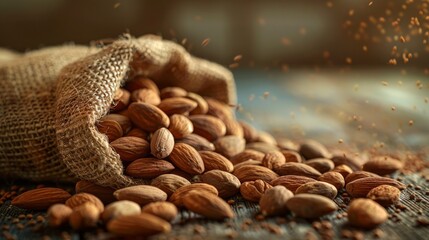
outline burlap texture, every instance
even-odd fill
[[[235,103],[235,87],[232,74],[220,65],[193,57],[181,46],[154,36],[144,36],[137,39],[132,38],[119,40],[104,48],[80,46],[67,46],[47,48],[20,55],[4,50],[0,52],[0,66],[0,173],[3,177],[36,180],[46,180],[67,181],[79,179],[88,180],[104,186],[121,187],[135,184],[139,181],[123,175],[123,168],[119,155],[110,148],[106,136],[98,132],[95,126],[97,120],[108,113],[115,91],[133,74],[142,74],[151,78],[161,86],[179,86],[202,95],[213,97],[228,103]]]

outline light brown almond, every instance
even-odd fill
[[[224,119],[223,121],[226,127],[226,135],[233,135],[242,138],[244,138],[244,135],[243,130],[241,126],[235,119],[231,118],[226,118],[228,119]]]
[[[317,170],[318,171],[323,174],[324,173],[333,170],[335,166],[332,160],[328,159],[321,158],[317,158],[305,162],[305,164],[310,166]]]
[[[157,177],[152,180],[151,185],[160,189],[167,193],[168,196],[170,196],[178,189],[184,186],[192,184],[188,181],[188,180],[182,177],[175,174],[164,174]]]
[[[168,129],[171,132],[175,139],[178,139],[183,138],[189,135],[193,132],[193,125],[191,121],[186,117],[182,115],[177,114],[173,114],[170,118],[170,125]]]
[[[183,199],[186,194],[193,190],[196,190],[200,192],[204,192],[208,194],[210,193],[213,194],[218,195],[218,191],[217,190],[214,186],[204,183],[192,183],[194,184],[184,186],[178,189],[170,196],[169,201],[176,205],[178,207],[183,207]]]
[[[231,197],[237,194],[239,190],[241,184],[238,178],[232,174],[231,173],[219,170],[211,170],[199,176],[199,179],[203,182],[211,185],[215,187],[218,191],[218,195],[222,198],[226,198]]]
[[[262,165],[268,168],[273,170],[279,167],[285,163],[286,161],[286,160],[283,154],[279,151],[273,151],[265,154],[263,159],[262,160]]]
[[[278,147],[283,151],[287,151],[285,150],[297,152],[299,149],[299,144],[287,138],[278,138],[276,139]]]
[[[107,225],[107,230],[112,233],[119,236],[148,236],[157,234],[162,233],[166,233],[171,231],[171,225],[166,221],[158,217],[151,214],[146,213],[142,213],[137,215],[122,216],[112,220]]]
[[[117,190],[114,192],[114,196],[119,200],[128,200],[136,203],[142,206],[147,204],[151,202],[161,201],[165,201],[167,198],[167,194],[159,188],[147,185],[136,185],[138,186],[133,186],[124,188]]]
[[[174,146],[174,138],[173,136],[168,129],[164,128],[160,128],[154,132],[151,138],[150,146],[152,155],[159,159],[162,159],[168,157],[172,151]]]
[[[155,82],[154,83],[151,79],[141,76],[139,76],[128,82],[127,81],[126,88],[129,92],[132,92],[138,89],[147,88],[145,89],[150,89],[159,94],[160,91],[159,91],[158,87]]]
[[[252,181],[257,180],[259,179],[267,182],[271,182],[271,181],[279,176],[276,173],[269,169],[261,166],[251,165],[245,165],[235,169],[233,173],[240,181],[241,182]]]
[[[93,228],[95,228],[99,219],[100,213],[101,213],[98,207],[96,206],[91,202],[86,202],[74,208],[69,218],[69,223],[71,227],[75,230],[83,230]]]
[[[203,191],[193,190],[185,195],[183,199],[183,203],[185,207],[191,211],[202,215],[210,219],[220,220],[227,218],[234,218],[234,213],[229,204],[215,194],[211,194]]]
[[[258,132],[254,127],[247,123],[242,121],[238,121],[243,130],[243,135],[247,143],[256,142],[258,138]]]
[[[374,188],[369,191],[366,197],[378,203],[383,206],[388,206],[399,202],[401,193],[399,189],[393,186],[387,185],[381,185],[379,186]]]
[[[215,149],[214,145],[206,139],[196,134],[191,134],[177,140],[176,143],[185,143],[193,147],[198,151],[214,151]]]
[[[340,165],[339,165],[335,167],[332,171],[337,172],[338,172],[346,179],[349,174],[353,173],[353,170],[348,166],[344,164]]]
[[[380,177],[380,176],[374,173],[369,172],[365,171],[355,171],[357,172],[350,173],[345,179],[345,183],[347,184],[355,180],[367,177]]]
[[[286,175],[288,176],[282,176],[275,179],[270,182],[271,185],[274,186],[281,185],[285,187],[290,190],[290,191],[295,192],[297,188],[306,183],[310,182],[314,182],[317,181],[313,179],[308,177],[302,176],[290,175]]]
[[[131,201],[125,200],[121,200],[123,201],[117,201],[110,204],[106,206],[104,211],[102,214],[101,219],[102,217],[103,222],[107,223],[110,221],[114,219],[122,216],[137,215],[141,213],[141,209],[139,205],[136,203]]]
[[[352,153],[345,151],[334,150],[332,154],[334,154],[333,155],[331,159],[334,163],[336,167],[337,166],[344,164],[350,167],[353,171],[357,171],[361,169],[362,165],[365,161],[363,158]]]
[[[179,114],[183,114],[187,113],[191,111],[197,107],[197,103],[196,102],[186,98],[180,97],[174,97],[170,98],[167,98],[162,100],[160,104],[158,106],[164,113],[168,115]]]
[[[286,205],[287,201],[295,195],[289,190],[283,186],[280,186],[280,185],[267,189],[260,199],[259,203],[262,214],[268,216],[283,215],[288,212],[288,209]]]
[[[213,116],[214,116],[222,120],[229,118],[234,118],[234,115],[232,110],[230,106],[213,98],[205,98],[206,101],[208,105],[208,110],[207,114]]]
[[[110,143],[110,145],[119,155],[122,161],[130,161],[150,155],[149,154],[150,150],[150,146],[149,142],[144,139],[136,137],[128,136],[124,137],[121,137]]]
[[[327,198],[334,199],[338,193],[337,190],[334,185],[324,182],[316,181],[318,182],[312,182],[306,183],[302,185],[298,188],[296,189],[295,194],[302,194],[304,193],[315,194],[327,197]]]
[[[244,151],[245,147],[245,139],[234,135],[230,135],[228,136],[224,136],[217,139],[214,143],[216,151],[217,152],[228,158],[230,158],[238,154],[243,151]]]
[[[78,193],[89,193],[95,196],[101,200],[104,204],[107,204],[117,200],[113,196],[114,189],[113,188],[100,186],[90,182],[89,181],[81,180],[76,183],[75,188],[75,192]]]
[[[169,202],[154,202],[148,204],[142,208],[142,212],[151,214],[161,218],[169,222],[173,221],[176,217],[178,215],[178,211],[175,205]]]
[[[48,222],[51,227],[59,227],[64,225],[69,222],[69,218],[72,212],[71,208],[63,204],[54,204],[49,208],[47,212],[47,216]]]
[[[250,159],[250,160],[245,161],[234,165],[234,169],[237,169],[243,166],[248,165],[253,165],[262,166],[262,163],[259,161]]]
[[[188,117],[191,121],[194,127],[194,133],[201,136],[205,138],[209,141],[213,141],[225,135],[226,133],[226,127],[224,123],[218,118],[212,116],[206,115],[192,115]]]
[[[258,151],[264,153],[264,154],[269,152],[281,150],[275,145],[263,142],[252,142],[246,144],[246,149],[250,149]]]
[[[275,172],[282,176],[287,175],[294,175],[310,177],[316,179],[321,176],[321,173],[312,167],[302,163],[290,162],[288,162],[275,169],[274,168]]]
[[[130,164],[127,167],[125,171],[126,175],[133,177],[136,177],[148,179],[154,178],[160,176],[160,175],[168,173],[174,170],[174,166],[169,162],[164,160],[162,160],[155,158],[141,158],[134,161]]]
[[[256,181],[251,181],[243,182],[240,187],[240,192],[244,199],[254,202],[259,202],[260,199],[266,190],[272,188],[270,184],[265,182],[261,180],[254,180]]]
[[[277,142],[275,138],[269,133],[264,131],[258,131],[258,136],[257,141],[269,144],[276,146],[277,146]]]
[[[284,156],[286,160],[286,162],[295,162],[302,163],[303,161],[301,156],[298,152],[290,150],[281,150],[281,151]]]
[[[162,110],[155,106],[145,103],[135,102],[130,104],[128,108],[129,116],[132,122],[138,127],[145,131],[152,132],[158,129],[163,127],[168,128],[170,122],[168,117]]]
[[[144,88],[142,89],[138,89],[132,92],[131,95],[131,101],[136,102],[141,102],[149,104],[156,105],[160,104],[161,100],[158,94],[154,91],[150,89]]]
[[[194,148],[187,144],[183,143],[176,143],[174,146],[173,150],[169,156],[170,161],[177,167],[182,170],[190,174],[194,174],[194,175],[203,173],[204,171],[204,164],[198,152]]]
[[[131,130],[132,126],[131,120],[126,116],[119,114],[108,114],[100,119],[99,122],[102,122],[106,120],[112,120],[118,122],[121,126],[123,133],[124,134],[128,133]]]
[[[342,189],[345,185],[345,181],[343,176],[339,173],[330,171],[331,172],[327,172],[321,175],[318,179],[320,181],[329,183],[335,186],[337,190],[338,191]]]
[[[288,201],[286,204],[289,210],[291,210],[296,216],[310,219],[317,218],[330,213],[339,209],[335,202],[328,198],[323,196],[312,194],[303,193],[303,194],[296,195],[290,199]]]
[[[166,88],[161,89],[160,94],[162,99],[171,98],[179,97],[183,97],[187,96],[188,92],[184,89],[179,87],[164,87]]]
[[[46,187],[47,188],[39,188],[27,191],[19,195],[12,200],[11,205],[22,208],[26,209],[35,210],[44,210],[48,209],[52,205],[58,203],[65,203],[67,199],[71,197],[71,195],[63,189]]]
[[[128,136],[137,137],[147,140],[149,135],[147,132],[141,129],[137,128],[133,128],[125,135]]]
[[[88,193],[77,193],[69,198],[64,204],[73,209],[87,202],[94,204],[94,206],[100,211],[98,212],[103,212],[104,208],[104,205],[99,198],[98,198],[92,194]]]
[[[363,170],[366,171],[378,174],[379,175],[385,175],[393,173],[397,171],[398,170],[402,169],[403,165],[404,164],[400,161],[391,157],[387,156],[377,156],[375,157],[374,157],[363,165]]]
[[[204,163],[205,171],[216,170],[220,170],[228,172],[232,172],[234,168],[233,164],[226,158],[220,154],[215,152],[209,151],[199,151],[199,153]]]
[[[208,105],[205,99],[196,93],[188,92],[186,96],[188,98],[196,102],[197,103],[197,107],[189,113],[192,115],[205,114],[206,114],[208,110]]]
[[[325,158],[330,159],[332,155],[329,152],[325,146],[318,142],[314,140],[308,140],[303,143],[300,146],[299,152],[304,158],[308,160],[316,158]]]
[[[347,184],[346,187],[347,192],[353,197],[355,198],[360,197],[366,197],[370,190],[381,185],[388,185],[393,186],[399,189],[404,189],[405,185],[401,183],[396,180],[390,178],[380,177],[368,177],[364,178],[358,179]]]
[[[369,199],[356,199],[351,202],[347,211],[347,214],[349,222],[352,226],[364,228],[369,229],[373,228],[381,224],[387,220],[388,214],[386,210],[381,206],[375,202]]]
[[[124,109],[128,106],[130,99],[130,93],[125,89],[117,89],[114,96],[112,104],[110,108],[110,111],[115,112],[115,111],[119,111]]]
[[[233,164],[235,165],[248,160],[254,160],[262,162],[263,157],[264,159],[265,154],[255,150],[247,149],[237,154],[230,159]]]
[[[109,142],[111,142],[123,136],[123,131],[121,126],[120,123],[114,120],[103,120],[102,122],[98,122],[96,125],[99,132],[107,136]]]

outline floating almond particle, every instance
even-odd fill
[[[350,224],[354,226],[369,229],[373,228],[381,224],[387,220],[388,214],[386,210],[381,206],[372,200],[368,199],[359,198],[361,199],[356,199],[351,202],[347,211],[347,216]]]

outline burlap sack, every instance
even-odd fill
[[[226,69],[217,64],[193,57],[182,47],[172,42],[166,41],[154,36],[144,36],[137,39],[132,38],[119,40],[104,48],[80,46],[67,46],[47,48],[19,55],[3,50],[0,54],[5,53],[0,62],[0,174],[7,178],[21,178],[39,181],[44,180],[69,181],[79,179],[88,180],[104,186],[121,187],[139,182],[123,175],[123,167],[118,155],[110,147],[106,137],[98,132],[95,125],[98,119],[107,114],[115,92],[129,77],[137,72],[153,79],[161,86],[179,86],[202,95],[210,96],[229,103],[235,103],[235,88],[232,74]],[[129,65],[140,66],[132,70]]]

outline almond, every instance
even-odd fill
[[[246,141],[246,142],[250,143],[252,142],[256,142],[258,138],[258,131],[252,126],[247,123],[242,121],[238,121],[243,130],[243,135]]]
[[[194,148],[187,144],[183,143],[176,143],[169,157],[170,160],[175,166],[184,171],[191,174],[200,174],[204,172],[204,164],[199,154]]]
[[[172,151],[174,146],[174,138],[173,136],[168,129],[164,128],[160,128],[153,133],[150,144],[151,152],[152,155],[159,159],[162,159],[168,157]]]
[[[183,199],[183,203],[186,208],[191,211],[202,215],[210,219],[220,220],[227,218],[234,218],[234,213],[230,206],[222,199],[217,196],[218,195],[208,193],[203,191],[192,190],[185,195]]]
[[[332,171],[337,172],[338,172],[346,179],[349,174],[353,173],[353,170],[348,166],[344,164],[340,165],[339,165],[335,167]]]
[[[175,114],[171,116],[170,117],[170,124],[168,130],[171,132],[175,139],[178,139],[183,138],[189,135],[193,132],[193,126],[191,121],[186,117],[182,115]]]
[[[146,213],[142,213],[137,215],[122,216],[112,220],[107,225],[107,230],[119,236],[148,236],[171,231],[171,225],[166,221],[158,217],[151,214]]]
[[[76,183],[75,188],[75,192],[78,193],[89,193],[95,196],[101,200],[104,204],[107,204],[117,200],[113,196],[114,189],[113,188],[100,186],[90,182],[89,181],[81,180]]]
[[[182,177],[175,174],[164,174],[159,176],[152,180],[151,185],[160,189],[164,191],[169,196],[175,192],[178,189],[184,186],[192,184],[188,181],[188,180]]]
[[[335,202],[328,198],[323,196],[312,194],[303,193],[303,194],[296,195],[287,201],[286,205],[296,216],[310,219],[317,218],[337,210],[338,208]]]
[[[170,196],[169,201],[176,205],[178,207],[183,207],[183,199],[186,194],[193,190],[196,190],[200,192],[204,192],[208,194],[213,194],[218,195],[218,191],[217,190],[214,186],[204,183],[195,183],[193,184],[184,186],[178,189]]]
[[[338,150],[333,152],[333,155],[331,159],[334,162],[335,166],[336,166],[344,164],[350,167],[353,171],[357,171],[361,169],[363,162],[364,164],[364,159],[352,153],[342,151],[338,151]]]
[[[259,179],[267,182],[271,182],[271,181],[279,176],[276,173],[269,169],[261,166],[251,165],[245,165],[235,169],[233,173],[240,181],[241,182],[252,181],[257,180]]]
[[[234,168],[233,164],[226,158],[220,154],[216,153],[217,152],[205,151],[199,151],[199,153],[204,163],[204,166],[206,171],[215,170],[220,170],[228,172],[232,172]]]
[[[275,169],[275,172],[282,176],[285,175],[294,175],[310,177],[316,179],[321,176],[321,173],[312,167],[302,163],[290,162],[288,162]]]
[[[390,178],[380,177],[365,177],[367,178],[362,178],[351,182],[346,185],[346,189],[349,194],[354,198],[359,197],[366,197],[370,190],[381,185],[388,185],[393,186],[399,189],[404,189],[405,185],[401,183],[396,180]]]
[[[354,199],[350,204],[347,213],[348,219],[350,224],[354,226],[359,227],[370,229],[375,227],[381,224],[387,220],[388,214],[384,208],[375,202],[369,199]]]
[[[141,138],[129,136],[125,137],[121,137],[110,143],[110,145],[119,155],[122,161],[130,161],[149,155],[150,149],[150,147],[149,142]]]
[[[267,132],[263,131],[259,131],[257,141],[269,144],[276,146],[277,146],[277,142],[275,138],[270,134]]]
[[[286,162],[296,162],[300,163],[303,162],[301,155],[298,152],[290,150],[281,150],[281,151],[284,156],[286,160]]]
[[[131,95],[131,101],[136,102],[141,102],[149,104],[156,105],[160,104],[161,100],[158,94],[154,91],[150,89],[142,88],[143,89],[138,89],[132,92]]]
[[[283,154],[279,151],[273,151],[265,154],[263,159],[262,160],[262,165],[272,170],[279,167],[285,163],[286,161],[286,160]]]
[[[160,94],[162,99],[171,98],[179,97],[183,97],[187,96],[188,92],[184,89],[179,87],[166,87],[162,89],[161,90]]]
[[[136,203],[131,201],[125,200],[121,200],[123,201],[117,201],[110,204],[106,206],[104,211],[101,216],[103,221],[106,223],[114,219],[122,216],[137,215],[141,213],[141,209],[139,205]]]
[[[62,226],[67,223],[72,212],[71,208],[63,204],[54,204],[48,209],[47,214],[48,218],[48,222],[51,227],[58,227]]]
[[[254,180],[256,181],[251,181],[243,182],[240,187],[240,192],[244,199],[254,202],[259,202],[260,198],[264,194],[266,190],[271,188],[273,187],[269,184],[261,180]]]
[[[117,89],[113,98],[113,102],[110,108],[110,109],[112,112],[119,111],[124,109],[128,106],[130,99],[130,94],[127,90],[123,89]]]
[[[331,155],[324,145],[314,140],[307,140],[307,141],[301,144],[300,147],[299,152],[304,158],[308,160],[316,158],[327,158],[327,159],[331,158]]]
[[[380,176],[374,173],[369,172],[365,171],[355,171],[357,172],[350,173],[345,179],[345,183],[347,184],[355,180],[367,177],[380,177]]]
[[[148,204],[142,208],[142,212],[151,214],[161,218],[169,222],[173,221],[176,217],[178,215],[178,211],[175,205],[169,202],[154,202]]]
[[[215,149],[214,145],[206,139],[198,135],[194,134],[190,134],[176,141],[178,143],[185,143],[195,148],[196,150],[201,151],[214,151]]]
[[[374,188],[369,191],[366,197],[378,203],[383,206],[388,206],[396,203],[399,202],[401,193],[399,189],[393,186],[387,185],[381,185],[379,186]]]
[[[258,151],[264,153],[264,154],[269,152],[281,150],[275,145],[263,142],[252,142],[246,144],[246,149],[250,149]]]
[[[174,166],[169,162],[167,161],[154,158],[141,158],[134,161],[126,167],[125,173],[129,176],[149,179],[154,178],[160,176],[160,175],[168,173],[174,170]]]
[[[44,210],[48,209],[52,205],[58,203],[65,203],[67,199],[71,197],[71,195],[63,189],[46,187],[47,188],[39,188],[27,191],[19,195],[12,200],[11,205],[22,208],[26,209],[35,210]]]
[[[131,130],[132,126],[132,124],[129,118],[126,116],[119,114],[108,114],[100,119],[99,122],[102,122],[108,120],[112,120],[117,122],[121,125],[122,131],[124,134],[129,132]]]
[[[234,115],[232,110],[230,106],[213,98],[205,98],[206,101],[208,105],[208,110],[207,114],[213,116],[214,116],[222,120],[229,118],[234,118]]]
[[[230,135],[228,136],[224,136],[217,139],[214,143],[216,151],[220,153],[224,156],[228,158],[230,158],[236,155],[241,152],[245,149],[245,139],[234,135]]]
[[[247,149],[237,154],[231,158],[231,161],[234,165],[248,160],[256,160],[261,162],[265,155],[264,153],[255,150]]]
[[[168,117],[162,110],[155,106],[145,103],[135,102],[130,104],[128,108],[129,116],[132,122],[138,127],[146,131],[152,132],[158,129],[163,127],[168,128],[170,122]]]
[[[138,128],[133,128],[125,135],[128,136],[138,137],[146,140],[147,139],[148,139],[149,134],[143,130]]]
[[[256,160],[250,160],[252,159],[245,161],[234,165],[234,169],[237,169],[243,166],[247,165],[251,165],[262,166],[262,163],[261,162]]]
[[[222,198],[226,198],[234,196],[239,190],[241,184],[238,178],[232,174],[231,173],[219,170],[210,170],[212,171],[205,172],[203,175],[199,176],[200,180],[205,183],[209,184],[215,187],[218,191],[218,195]]]
[[[168,115],[179,114],[183,114],[187,113],[191,111],[197,107],[197,103],[196,102],[186,98],[180,97],[174,97],[170,98],[167,98],[162,100],[160,104],[158,106],[164,113]]]
[[[310,166],[312,167],[321,173],[324,173],[333,170],[335,166],[332,160],[328,159],[321,158],[317,158],[305,162],[305,164]]]
[[[294,151],[294,152],[298,151],[299,147],[299,145],[295,142],[287,138],[277,138],[277,144],[279,148],[283,151]]]
[[[206,114],[208,110],[208,105],[205,99],[199,95],[191,92],[188,92],[186,96],[188,98],[196,102],[197,103],[197,107],[189,113],[192,115],[205,114]]]
[[[297,188],[306,183],[310,182],[314,182],[317,181],[313,179],[308,177],[302,176],[290,175],[286,175],[288,176],[282,176],[275,179],[270,182],[271,185],[274,186],[281,185],[285,187],[290,190],[290,191],[295,192]]]
[[[124,188],[117,190],[114,192],[114,196],[119,200],[127,200],[132,201],[140,205],[145,205],[151,202],[161,201],[165,201],[167,198],[167,194],[160,189],[159,188],[147,185],[136,185],[138,186],[133,186]]]
[[[113,120],[105,120],[98,122],[96,125],[99,132],[107,136],[109,142],[111,142],[123,136],[123,131],[121,125],[117,121]]]
[[[69,223],[71,227],[75,230],[82,230],[91,228],[95,228],[99,219],[100,213],[101,213],[98,207],[96,206],[91,202],[86,202],[74,208],[69,218]]]
[[[138,89],[147,88],[145,89],[150,89],[159,94],[159,91],[158,87],[155,82],[154,83],[151,79],[141,76],[139,76],[128,82],[127,81],[126,88],[129,92],[132,92]]]
[[[99,211],[99,212],[103,212],[104,208],[104,206],[100,199],[93,195],[88,193],[77,193],[69,198],[64,204],[73,209],[87,202],[91,202]]]
[[[224,136],[226,133],[226,127],[224,123],[218,118],[212,116],[204,115],[191,115],[189,118],[191,121],[194,127],[194,133],[201,136],[205,138],[209,141],[213,141],[220,137]]]
[[[223,121],[226,127],[226,135],[233,135],[242,138],[244,138],[244,135],[243,130],[241,126],[235,119],[231,118],[226,118],[228,119],[224,119]]]
[[[363,170],[366,171],[375,173],[379,175],[385,175],[393,173],[397,171],[398,170],[402,169],[403,165],[404,164],[400,161],[396,159],[392,158],[388,156],[377,156],[372,159],[364,164],[363,166]]]
[[[259,203],[262,214],[267,216],[282,215],[286,213],[287,213],[288,209],[286,205],[287,201],[295,195],[289,190],[283,186],[279,186],[281,185],[267,189],[260,199]]]
[[[324,196],[328,198],[333,199],[335,198],[337,194],[337,190],[334,185],[324,182],[309,182],[302,185],[298,188],[296,189],[295,194],[301,194],[306,193],[319,195]]]
[[[320,181],[325,182],[331,184],[336,187],[336,188],[338,191],[342,189],[345,185],[345,181],[343,176],[339,173],[330,171],[323,174],[317,179]]]

